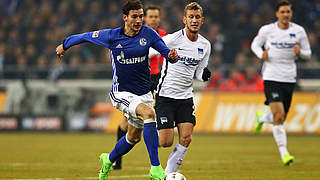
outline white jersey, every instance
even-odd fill
[[[161,77],[158,84],[157,91],[158,95],[163,97],[167,97],[177,99],[187,99],[193,97],[193,87],[192,87],[194,75],[198,80],[203,81],[202,76],[204,67],[207,67],[210,54],[211,50],[211,45],[209,41],[199,34],[198,39],[194,42],[189,40],[186,35],[185,28],[174,33],[163,37],[163,39],[167,46],[171,49],[176,49],[179,56],[179,61],[173,64],[169,63],[166,59],[163,63],[161,73]],[[155,50],[151,49],[149,55],[151,56],[158,53]]]
[[[310,45],[304,28],[294,23],[290,23],[289,28],[284,30],[278,27],[278,21],[261,27],[257,35],[254,39],[251,45],[252,51],[256,54],[258,58],[262,58],[263,51],[262,46],[268,51],[268,59],[263,62],[262,72],[263,80],[270,80],[280,82],[296,82],[296,78],[297,74],[295,61],[297,57],[293,49],[296,43],[299,43],[300,47],[300,56],[303,58],[310,58],[311,52]]]

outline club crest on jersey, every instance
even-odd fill
[[[167,123],[168,122],[167,117],[160,117],[161,124]]]
[[[99,31],[94,31],[92,35],[92,38],[97,38],[99,35]]]
[[[272,98],[274,99],[279,98],[279,94],[276,92],[272,92]]]
[[[141,38],[139,41],[139,42],[141,46],[145,46],[147,44],[147,40],[145,38]]]
[[[291,33],[289,34],[290,38],[295,38],[297,36],[293,33]]]
[[[198,55],[201,56],[203,55],[203,49],[202,48],[198,48]]]

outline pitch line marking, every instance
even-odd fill
[[[130,175],[114,176],[108,176],[108,179],[123,179],[138,178],[149,177],[149,175],[142,174],[140,175]],[[1,180],[65,180],[65,178],[44,178],[28,179],[19,179],[16,178],[12,179],[0,179]],[[94,176],[96,177],[86,177],[76,178],[79,179],[85,179],[89,180],[93,179],[97,179],[98,176]]]

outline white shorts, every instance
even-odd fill
[[[113,106],[126,114],[125,115],[128,119],[128,123],[137,128],[143,128],[144,124],[144,121],[138,118],[136,113],[136,109],[139,104],[142,103],[146,104],[150,107],[152,108],[153,104],[153,97],[151,92],[148,93],[140,96],[134,94],[129,92],[121,91],[123,92],[110,92],[110,94],[109,95]]]

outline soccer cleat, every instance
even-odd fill
[[[282,161],[285,166],[289,166],[292,162],[293,164],[294,156],[289,155],[291,154],[284,154],[283,158],[282,156]]]
[[[259,120],[260,118],[263,114],[263,112],[259,110],[259,111],[256,112],[256,122],[254,126],[254,133],[256,134],[260,134],[262,130],[263,122],[260,122]]]
[[[166,176],[166,175],[162,167],[161,166],[161,165],[157,166],[151,166],[150,173],[149,171],[149,175],[151,179],[152,180],[165,180]]]
[[[110,171],[112,166],[112,162],[109,159],[109,154],[107,153],[102,153],[99,158],[100,164],[101,162],[102,167],[99,173],[99,180],[106,180],[108,176],[109,171]]]
[[[121,170],[122,168],[122,157],[121,157],[115,161],[112,166],[112,170]]]

